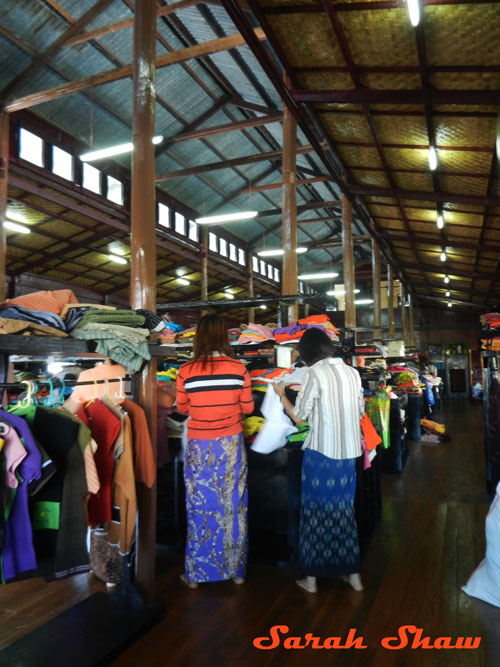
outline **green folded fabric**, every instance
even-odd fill
[[[145,317],[137,314],[134,310],[117,310],[113,311],[101,310],[88,310],[83,316],[74,329],[80,329],[89,323],[100,324],[109,324],[125,326],[135,328],[139,328],[143,326],[145,321]]]
[[[144,361],[152,359],[146,342],[150,330],[109,324],[88,323],[82,328],[75,328],[71,333],[72,337],[85,340],[93,340],[97,342],[96,352],[105,355],[127,368],[136,371],[140,369]]]

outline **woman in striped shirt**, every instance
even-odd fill
[[[309,420],[310,432],[304,444],[305,449],[302,468],[301,508],[299,538],[299,560],[306,578],[296,581],[299,586],[311,594],[317,591],[316,577],[321,576],[340,576],[356,590],[361,591],[359,544],[354,511],[354,499],[356,484],[355,459],[361,455],[360,420],[364,413],[363,390],[358,372],[344,363],[341,358],[333,358],[333,345],[323,330],[313,328],[306,331],[299,344],[299,356],[309,366],[294,407],[288,400],[281,385],[274,386],[291,418],[297,423]]]
[[[187,444],[184,463],[188,533],[186,546],[185,573],[181,577],[182,581],[191,588],[197,588],[199,583],[231,579],[238,584],[243,584],[247,558],[247,463],[242,434],[243,428],[241,414],[250,414],[254,409],[249,376],[243,364],[232,358],[227,332],[222,320],[214,313],[201,318],[197,326],[194,344],[194,359],[180,367],[177,379],[177,410],[189,414]]]

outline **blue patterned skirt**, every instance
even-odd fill
[[[302,570],[308,576],[326,577],[360,572],[360,560],[358,534],[354,510],[354,499],[356,484],[355,459],[338,460],[329,458],[318,452],[305,448],[302,468],[302,486],[299,540],[299,557]]]
[[[247,514],[247,461],[241,433],[236,435],[211,439],[188,439],[185,453],[184,474],[186,489],[187,535],[185,566],[186,579],[190,582],[203,582],[216,581],[245,576],[248,547]]]

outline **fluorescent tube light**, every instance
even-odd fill
[[[280,248],[270,249],[258,251],[257,254],[258,256],[265,257],[280,256],[284,255],[284,249]],[[308,247],[296,247],[296,254],[302,254],[308,251]]]
[[[267,310],[267,306],[263,304],[264,305],[260,305],[260,309],[265,310]]]
[[[447,257],[446,252],[445,253],[444,249],[440,255],[440,259],[442,262],[446,261]]]
[[[118,255],[113,254],[109,254],[108,256],[110,260],[116,263],[123,264],[127,264],[127,260],[123,257]]]
[[[90,152],[80,155],[80,161],[87,162],[94,161],[126,153],[132,152],[134,147],[132,142],[128,142],[123,144],[117,145],[102,149]],[[152,138],[152,144],[159,144],[163,140],[163,136],[159,135]]]
[[[448,275],[446,275],[444,279],[444,281],[447,285],[450,281],[450,279]]]
[[[437,154],[436,150],[434,146],[430,146],[429,149],[428,156],[429,166],[432,171],[434,171],[437,167],[438,160],[437,158]]]
[[[324,273],[319,273],[303,274],[298,276],[299,279],[304,280],[321,280],[338,277],[339,273],[329,272]]]
[[[451,303],[453,302],[448,302],[448,307],[450,307],[451,308],[453,304]]]
[[[247,212],[234,213],[217,215],[206,217],[198,218],[194,220],[198,224],[212,224],[229,222],[248,219],[256,217],[259,213],[256,211],[245,211]]]
[[[444,226],[444,220],[443,215],[440,214],[437,218],[437,225],[438,229],[442,229]]]
[[[8,207],[6,211],[6,218],[13,221],[17,222],[24,223],[27,221],[25,215],[23,214],[19,211],[10,207]]]
[[[3,226],[11,231],[20,233],[25,234],[29,234],[31,230],[30,229],[29,227],[20,224],[9,220],[5,220],[3,224]]]
[[[419,24],[420,18],[420,11],[419,0],[407,0],[407,5],[411,24],[415,27]]]
[[[451,296],[451,292],[450,291],[446,291],[445,295],[446,297],[450,297]]]
[[[235,298],[234,295],[229,292],[224,292],[224,296],[229,299],[231,299],[231,300]]]
[[[329,296],[343,296],[347,293],[346,292],[345,290],[330,290],[325,293]],[[353,292],[355,294],[359,294],[361,290],[357,289],[354,289]]]
[[[190,284],[189,280],[180,277],[176,279],[178,283],[184,285],[188,285]]]
[[[115,255],[121,256],[125,256],[126,252],[125,249],[120,246],[116,245],[110,248],[111,253]]]
[[[357,305],[366,305],[371,304],[373,303],[373,299],[358,299],[353,302]]]

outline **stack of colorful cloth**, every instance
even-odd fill
[[[231,328],[229,329],[228,330],[228,339],[230,344],[233,343],[237,343],[241,333],[240,329],[236,328]]]
[[[62,337],[67,337],[67,328],[61,315],[64,307],[69,303],[77,303],[77,299],[71,290],[59,290],[55,291],[41,291],[5,300],[0,308],[0,334],[9,334],[38,335]]]
[[[270,380],[275,379],[283,375],[287,375],[292,373],[291,369],[274,368],[276,369],[256,369],[249,371],[251,381],[252,391],[259,391],[266,392]]]
[[[176,334],[176,343],[193,343],[196,333],[196,326],[189,328],[180,332]]]
[[[421,392],[420,383],[417,374],[407,370],[400,373],[398,377],[397,383],[397,387],[398,391],[403,393],[410,394],[420,394]]]
[[[178,368],[171,366],[168,370],[158,371],[157,374],[157,380],[164,382],[176,381],[178,373]]]
[[[249,323],[238,338],[238,344],[257,344],[267,340],[274,340],[273,332],[271,328],[261,325],[253,323]]]
[[[285,327],[274,329],[274,337],[277,342],[282,344],[287,343],[299,342],[306,330],[310,328],[318,328],[324,330],[331,340],[338,340],[339,336],[338,331],[331,322],[327,315],[314,315],[307,318],[303,318],[292,324]]]

